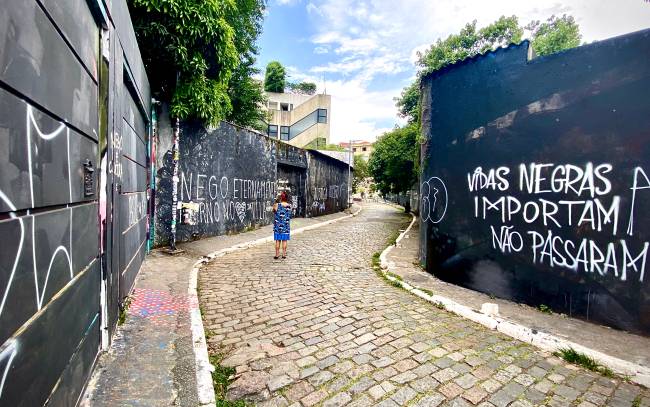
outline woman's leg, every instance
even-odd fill
[[[287,248],[287,244],[288,242],[289,241],[285,240],[283,242],[282,240],[283,256],[284,257],[286,257]]]
[[[275,240],[275,256],[276,258],[279,257],[280,242],[279,240]]]

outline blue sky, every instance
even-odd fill
[[[383,132],[404,121],[397,116],[393,98],[416,76],[416,52],[424,49],[437,39],[459,31],[466,22],[476,19],[480,27],[486,25],[503,15],[517,15],[522,25],[534,20],[543,20],[552,15],[570,14],[574,16],[580,25],[584,41],[590,42],[650,27],[650,4],[641,0],[573,0],[561,2],[540,0],[390,0],[269,0],[263,33],[259,41],[260,51],[258,65],[262,70],[270,60],[279,60],[288,70],[290,81],[308,80],[317,83],[319,92],[325,90],[332,95],[331,138],[333,142],[362,139],[372,141]]]

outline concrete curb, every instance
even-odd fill
[[[387,279],[400,285],[404,289],[425,300],[439,306],[443,306],[446,310],[509,336],[537,347],[545,351],[552,352],[566,348],[572,348],[592,358],[602,365],[627,378],[631,381],[646,387],[650,387],[650,368],[618,358],[614,357],[547,333],[538,331],[509,320],[475,311],[471,308],[458,303],[447,297],[436,295],[430,295],[414,286],[394,277],[388,273],[395,267],[394,263],[388,261],[387,256],[395,246],[391,245],[381,253],[380,258],[382,272]],[[396,240],[396,245],[406,235],[417,220],[413,214],[413,218],[409,226]]]
[[[198,275],[201,266],[218,257],[255,246],[271,242],[273,241],[273,236],[262,238],[239,244],[213,252],[201,258],[194,263],[190,272],[188,291],[189,300],[193,349],[195,357],[195,362],[197,389],[198,398],[200,406],[212,407],[216,406],[215,396],[211,373],[214,371],[214,366],[210,363],[204,329],[200,312],[197,288],[198,282]],[[362,211],[363,207],[357,211],[349,215],[296,229],[292,231],[292,235],[300,234],[306,231],[316,229],[334,223],[357,216]]]

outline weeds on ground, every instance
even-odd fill
[[[381,268],[381,263],[380,258],[381,254],[379,252],[375,252],[372,256],[371,264],[373,268]]]
[[[119,305],[120,310],[118,318],[118,325],[122,325],[125,322],[128,310],[132,301],[132,297],[126,297],[120,306]]]
[[[235,374],[235,369],[231,367],[225,367],[220,364],[223,359],[223,354],[216,354],[209,357],[210,362],[214,367],[212,374],[213,385],[215,391],[216,407],[245,407],[246,403],[242,400],[236,401],[228,401],[226,398],[227,389],[232,381],[231,377]]]
[[[585,368],[611,378],[616,376],[612,370],[606,367],[601,365],[592,358],[571,348],[562,348],[552,354],[568,362]]]
[[[403,281],[402,277],[394,273],[390,272],[386,272],[387,275],[390,276],[395,279],[401,282],[402,281]]]
[[[537,308],[540,312],[547,314],[552,314],[553,312],[551,308],[544,304],[540,304]]]
[[[388,240],[388,245],[390,246],[392,245],[396,245],[398,239],[401,233],[400,231],[394,231],[390,236]]]
[[[446,306],[441,302],[437,301],[432,304],[437,308],[442,310],[446,310]]]
[[[633,401],[631,405],[631,407],[640,407],[641,405],[641,399],[642,401],[641,395],[638,395]]]
[[[428,289],[418,287],[417,289],[422,292],[423,292],[429,296],[433,296],[433,291]]]

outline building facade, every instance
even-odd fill
[[[372,152],[374,148],[374,143],[368,142],[369,141],[358,140],[354,141],[354,140],[349,143],[344,142],[340,143],[339,142],[339,146],[347,150],[348,150],[351,143],[353,156],[359,155],[363,157],[367,161],[368,161]]]
[[[267,133],[271,138],[277,139],[298,147],[302,147],[319,140],[325,144],[329,143],[330,134],[331,96],[326,94],[306,95],[291,93],[279,93],[267,92],[266,95],[268,99],[267,106],[269,118]]]

